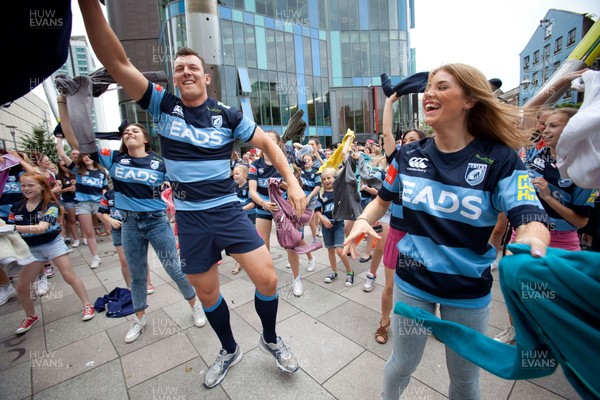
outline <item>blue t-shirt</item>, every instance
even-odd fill
[[[101,169],[81,172],[73,161],[68,167],[76,176],[76,183],[75,202],[94,202],[99,203],[103,194],[103,190],[108,188],[108,183],[106,174]]]
[[[335,204],[334,191],[325,191],[321,194],[319,194],[318,199],[318,204],[315,212],[319,211],[332,222],[332,223],[336,221],[333,217],[333,213]]]
[[[121,210],[140,212],[148,212],[166,210],[166,204],[161,197],[161,187],[167,178],[164,159],[153,152],[144,157],[133,157],[128,154],[102,147],[99,151],[99,161],[109,172],[113,182],[115,193],[115,207]],[[173,188],[173,193],[177,189]]]
[[[40,222],[45,222],[49,223],[48,229],[42,233],[20,233],[24,240],[28,246],[36,246],[46,244],[54,240],[60,233],[62,229],[57,220],[60,212],[59,206],[55,203],[49,203],[45,211],[41,209],[43,204],[41,201],[34,210],[28,212],[26,205],[26,200],[21,200],[13,205],[9,217],[9,222],[18,226],[31,225],[36,225]]]
[[[98,213],[108,214],[112,218],[116,220],[122,221],[123,217],[120,211],[115,206],[115,190],[108,190],[104,194],[99,206]]]
[[[281,175],[273,165],[268,165],[262,157],[261,157],[250,165],[248,176],[248,180],[252,180],[257,181],[257,192],[263,201],[270,202],[268,191],[268,182],[269,178],[275,178],[282,179]],[[272,213],[263,209],[258,203],[256,206],[256,210],[257,215],[272,215]]]
[[[305,194],[306,195],[310,194],[316,186],[321,186],[321,174],[317,173],[318,169],[313,167],[311,170],[302,169],[301,175],[302,181],[302,188]]]
[[[195,107],[186,107],[181,99],[165,91],[161,86],[148,82],[148,89],[138,103],[144,109],[152,114],[155,128],[159,136],[161,150],[173,189],[174,204],[177,210],[189,211],[210,209],[231,202],[238,202],[233,182],[230,178],[230,159],[235,138],[247,143],[252,139],[257,125],[243,115],[238,109],[231,108],[209,97],[202,105]]]
[[[589,217],[593,209],[596,196],[596,191],[592,189],[583,189],[578,187],[568,178],[562,178],[556,164],[555,158],[551,155],[549,146],[533,155],[530,161],[527,165],[530,177],[533,178],[543,177],[548,183],[548,188],[550,189],[552,196],[562,204],[583,217]],[[563,231],[570,231],[577,230],[576,227],[560,216],[560,214],[551,207],[541,198],[541,202],[549,217],[547,226],[550,230]]]
[[[429,301],[465,308],[478,308],[487,305],[491,300],[492,276],[489,268],[496,256],[496,251],[488,241],[500,212],[504,212],[515,229],[522,224],[534,221],[544,221],[547,217],[538,199],[527,172],[516,152],[505,146],[484,138],[476,138],[463,149],[452,153],[444,153],[438,150],[432,137],[402,146],[390,168],[378,196],[389,202],[401,195],[403,216],[407,233],[398,245],[400,263],[397,268],[395,282],[403,290],[410,294]]]
[[[237,187],[236,192],[238,198],[242,207],[246,206],[248,204],[253,202],[249,194],[249,185],[247,181],[244,185],[240,186]],[[245,210],[248,215],[252,215],[256,213],[256,207],[248,210]]]

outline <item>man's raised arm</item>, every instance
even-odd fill
[[[132,99],[136,101],[140,100],[146,91],[148,86],[148,80],[131,64],[122,46],[117,37],[108,24],[105,18],[98,0],[79,0],[79,4],[82,14],[89,40],[94,51],[99,60],[114,79],[122,86]]]

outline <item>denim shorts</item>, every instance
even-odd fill
[[[77,208],[76,207],[76,203],[74,202],[64,202],[62,204],[65,210],[69,210]]]
[[[344,232],[344,220],[339,220],[337,221],[333,221],[333,226],[329,229],[322,226],[322,232],[324,245],[326,249],[332,248],[343,247],[343,243],[345,239]]]
[[[68,254],[68,249],[66,245],[62,236],[58,235],[55,239],[48,243],[35,246],[30,246],[29,248],[33,256],[37,261],[42,262],[49,261],[66,254]]]
[[[175,216],[178,228],[178,232],[182,270],[186,274],[193,274],[205,272],[221,259],[221,253],[224,249],[230,254],[244,254],[257,249],[264,245],[264,241],[258,234],[254,226],[238,201],[220,206],[205,210],[187,211],[176,211]]]
[[[112,228],[112,236],[113,244],[115,247],[120,246],[122,246],[122,231],[123,230],[119,229]]]
[[[95,214],[98,212],[99,206],[99,202],[85,201],[83,202],[77,202],[75,205],[76,211],[76,215]]]

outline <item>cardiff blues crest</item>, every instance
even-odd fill
[[[215,115],[211,116],[212,124],[214,128],[220,128],[222,125],[223,121],[223,117],[221,115],[213,116]]]
[[[468,184],[472,186],[475,186],[483,182],[486,172],[488,166],[487,164],[473,163],[469,163],[465,173],[465,179]]]

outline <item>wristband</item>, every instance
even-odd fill
[[[372,224],[364,217],[359,217],[355,219],[355,221],[362,220],[364,220],[368,222],[370,226]]]

